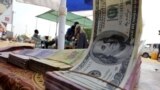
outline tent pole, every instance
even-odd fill
[[[58,21],[59,19],[58,18],[60,17],[56,18],[56,30],[55,37],[57,38],[58,26]],[[57,15],[58,17],[58,13],[57,11]]]
[[[66,0],[61,0],[59,11],[59,31],[58,35],[59,33],[58,38],[58,49],[64,49],[65,39],[65,29],[66,17],[67,11],[66,4]]]
[[[12,31],[14,35],[14,30],[13,32],[14,27],[13,22],[14,24],[14,13],[15,13],[13,9],[14,1],[14,0],[12,2],[12,7],[11,5],[12,10],[12,14],[11,19],[12,17],[11,22],[11,33]]]

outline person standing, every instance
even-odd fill
[[[71,26],[67,31],[65,36],[66,40],[70,42],[71,41],[72,41],[73,36],[74,38],[75,30],[76,26],[80,23],[79,22],[75,22],[74,25]]]
[[[76,26],[75,33],[75,47],[76,49],[80,49],[87,48],[88,47],[87,36],[85,32],[84,31],[81,26],[77,25],[79,26]]]
[[[80,22],[75,22],[67,31],[65,37],[65,47],[66,49],[70,49],[73,48],[73,43],[75,36],[74,37],[75,33],[75,29],[76,27],[79,23]]]

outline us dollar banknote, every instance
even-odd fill
[[[79,84],[80,85],[87,87],[90,89],[99,90],[108,90],[123,89],[125,83],[126,83],[130,73],[133,67],[132,63],[136,62],[135,58],[134,58],[137,52],[138,44],[136,43],[139,43],[139,38],[141,34],[139,32],[140,14],[141,0],[94,0],[94,17],[93,40],[92,44],[90,47],[87,55],[82,62],[73,68],[68,72],[64,72],[58,73],[61,75]]]

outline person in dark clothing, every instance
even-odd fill
[[[56,42],[56,39],[52,39],[51,41],[45,42],[45,48],[48,48],[48,46],[53,46],[51,45],[56,44],[57,40]]]
[[[75,28],[77,24],[78,26],[79,22],[75,22],[74,25],[71,26],[67,31],[65,37],[66,40],[70,42],[71,40],[72,42],[72,37],[73,39],[75,32]]]
[[[53,46],[55,43],[55,47],[53,48],[57,48],[57,38],[55,38],[49,41],[48,39],[50,38],[47,36],[45,36],[45,40],[41,41],[42,47],[43,48],[49,49],[48,48],[49,46]]]
[[[41,41],[41,44],[42,48],[48,48],[49,36],[45,36],[44,38],[45,39]]]
[[[72,39],[72,37],[74,37],[75,30],[74,32],[75,26],[71,26],[71,28],[69,28],[67,32],[65,38],[66,36],[66,40],[71,41]]]

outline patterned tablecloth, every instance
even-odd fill
[[[43,76],[42,74],[33,72],[28,70],[21,69],[13,65],[11,65],[3,61],[3,59],[0,59],[0,86],[5,90],[43,90],[45,89],[44,85],[44,81]]]

